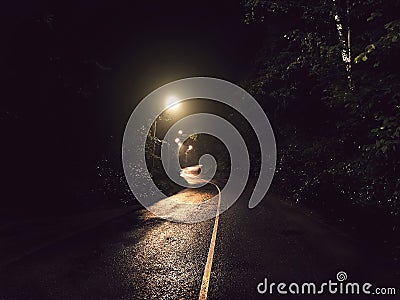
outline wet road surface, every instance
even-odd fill
[[[113,220],[98,227],[46,248],[4,268],[0,273],[0,299],[198,299],[209,252],[215,219],[193,224],[175,223],[158,218],[145,210],[141,209]],[[220,215],[207,294],[207,299],[298,299],[294,295],[260,295],[257,291],[257,285],[267,277],[269,281],[282,282],[321,282],[336,278],[337,271],[345,271],[351,281],[359,282],[368,281],[377,286],[396,286],[399,293],[399,282],[393,264],[387,257],[312,218],[307,217],[301,211],[286,204],[269,194],[259,206],[251,210],[247,208],[249,191],[246,191],[234,206]],[[209,198],[216,193],[214,186],[208,186],[200,191],[184,190],[179,196],[189,201],[198,201]],[[317,299],[329,299],[328,295],[316,297]],[[338,299],[350,299],[354,296],[343,296]],[[386,299],[396,298],[387,295]]]

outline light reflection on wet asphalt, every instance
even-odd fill
[[[194,224],[174,223],[156,217],[145,210],[141,209],[40,251],[0,271],[0,299],[190,299],[197,299],[207,258],[214,220]],[[265,295],[261,296],[256,293],[256,285],[266,277],[278,281],[322,281],[334,278],[338,270],[345,270],[351,279],[360,282],[367,281],[383,286],[399,286],[399,280],[395,276],[395,267],[388,258],[352,240],[348,237],[306,216],[298,209],[280,202],[270,195],[254,210],[247,209],[249,190],[230,209],[221,215],[218,231],[207,299],[266,299]],[[201,191],[186,190],[181,195],[182,199],[206,198],[212,195],[212,190],[206,189]],[[282,296],[271,296],[267,299],[283,299]]]
[[[44,250],[9,267],[7,272],[0,272],[0,298],[21,299],[194,299],[198,297],[212,231],[214,220],[193,224],[176,223],[163,220],[143,209],[129,215],[122,217],[91,231]],[[194,198],[207,199],[215,194],[214,190],[207,187],[201,192],[186,190],[179,194],[183,201],[199,201]]]

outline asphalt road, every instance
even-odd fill
[[[215,225],[215,219],[193,224],[175,223],[158,218],[145,210],[141,209],[39,251],[3,269],[0,274],[0,299],[194,299],[198,300],[210,249],[210,243]],[[266,278],[271,282],[323,282],[336,279],[336,274],[340,271],[347,272],[347,281],[372,283],[374,287],[397,287],[397,295],[400,287],[396,271],[390,259],[371,245],[360,243],[313,218],[308,217],[299,210],[280,201],[270,193],[259,206],[251,210],[247,208],[247,201],[250,191],[246,191],[232,208],[220,215],[218,225],[207,294],[207,299],[298,299],[295,295],[261,294],[257,293],[257,285]],[[210,186],[198,192],[185,190],[179,197],[195,201],[208,198],[215,190]],[[330,299],[326,293],[318,296],[304,296],[303,299]],[[352,299],[357,297],[350,295],[345,295],[333,299]],[[398,295],[383,298],[395,300]]]

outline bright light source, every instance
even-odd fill
[[[192,150],[193,148],[192,144],[191,146],[190,144],[188,147],[188,150]]]
[[[183,133],[182,129],[181,131],[180,129],[178,132],[179,135],[182,135]]]
[[[179,137],[178,139],[177,137],[175,140],[175,143],[179,143],[180,141]]]
[[[177,97],[173,96],[170,96],[166,99],[167,103],[168,109],[173,110],[177,109],[179,107],[179,103]]]

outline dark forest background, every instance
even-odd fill
[[[274,19],[278,26],[269,27],[264,36],[266,43],[259,55],[254,72],[247,80],[247,86],[257,97],[273,103],[269,113],[278,135],[279,163],[274,184],[293,201],[321,208],[339,220],[355,224],[367,234],[383,240],[399,236],[399,216],[400,208],[399,195],[400,183],[399,176],[400,98],[400,85],[398,68],[400,28],[399,1],[246,1],[248,22],[269,22]],[[288,15],[291,21],[287,22]]]
[[[60,214],[129,204],[133,201],[123,175],[120,157],[121,140],[125,124],[133,108],[147,93],[169,81],[190,76],[213,76],[239,83],[255,96],[266,111],[274,128],[278,145],[278,164],[273,189],[291,201],[318,208],[336,219],[353,225],[383,240],[397,240],[399,235],[400,191],[399,169],[400,113],[400,86],[398,69],[400,30],[400,1],[366,0],[320,0],[274,1],[251,0],[245,1],[214,1],[134,3],[106,3],[102,1],[15,2],[2,10],[1,26],[2,32],[1,66],[2,98],[0,109],[2,191],[0,209],[2,219],[45,214]]]

